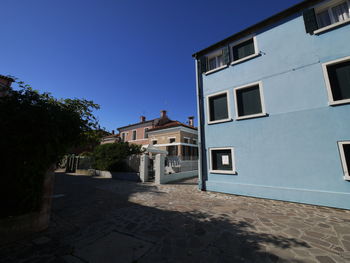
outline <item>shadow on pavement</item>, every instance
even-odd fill
[[[287,250],[292,247],[309,247],[306,243],[294,239],[272,234],[258,234],[254,231],[254,226],[247,221],[234,222],[229,216],[204,213],[199,211],[185,212],[173,211],[166,204],[167,193],[161,191],[154,186],[108,179],[94,179],[84,176],[69,176],[62,174],[56,174],[55,185],[55,196],[52,209],[52,220],[49,229],[24,240],[0,248],[0,262],[56,262],[131,262],[211,262],[301,262],[266,252],[265,246],[273,246],[281,250]],[[152,199],[152,205],[141,205],[131,201],[134,194],[145,194],[145,202]],[[128,243],[132,252],[126,254]],[[124,245],[123,251],[119,250]]]

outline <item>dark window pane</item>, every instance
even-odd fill
[[[218,120],[227,119],[228,117],[227,97],[227,95],[226,94],[222,94],[214,97],[211,97],[209,100],[210,116],[210,121],[214,121]]]
[[[319,28],[321,28],[327,26],[331,24],[331,22],[328,12],[328,10],[322,12],[318,14],[317,15],[317,19]]]
[[[231,150],[212,150],[212,169],[215,170],[232,170],[232,161]]]
[[[232,48],[234,61],[237,60],[238,60],[253,54],[255,53],[254,47],[254,43],[253,39],[251,39],[235,46]]]
[[[148,133],[148,128],[145,128],[144,134],[144,138],[148,138],[148,134],[147,131]]]
[[[343,147],[346,161],[347,169],[349,173],[350,167],[350,144],[344,144]]]
[[[334,101],[346,99],[350,99],[350,61],[346,61],[348,62],[344,62],[334,65],[328,66],[327,68],[333,97]]]
[[[258,86],[254,86],[247,88],[241,89],[236,91],[237,100],[238,112],[238,116],[245,116],[255,114],[262,113],[262,108],[260,94],[259,90],[259,86],[257,85]]]
[[[216,57],[209,59],[209,70],[215,69],[217,67],[216,64]]]

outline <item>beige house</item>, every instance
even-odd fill
[[[194,160],[198,159],[198,133],[197,129],[193,124],[193,117],[189,117],[189,125],[182,123],[178,121],[170,121],[163,125],[148,130],[149,143],[155,147],[168,152],[168,156],[177,156],[184,160]]]

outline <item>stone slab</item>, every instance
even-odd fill
[[[114,232],[98,240],[94,243],[86,247],[75,252],[74,255],[90,263],[116,263],[114,262],[122,263],[126,263],[135,262],[145,253],[149,250],[152,244],[129,236],[115,232]]]

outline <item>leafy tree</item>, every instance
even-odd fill
[[[133,154],[138,154],[142,152],[140,145],[133,144],[129,144],[126,142],[118,142],[120,143],[115,143],[103,144],[96,147],[94,151],[92,156],[94,160],[93,167],[98,170],[117,171],[126,171],[127,167],[124,161],[127,157]]]
[[[83,99],[56,99],[48,93],[41,93],[32,89],[28,84],[18,81],[19,90],[9,89],[6,96],[0,98],[0,143],[2,152],[0,177],[1,181],[0,194],[1,206],[0,217],[17,215],[39,210],[41,202],[43,181],[47,170],[63,156],[69,149],[80,145],[86,141],[86,133],[98,127],[98,121],[92,112],[100,107],[92,101]]]

